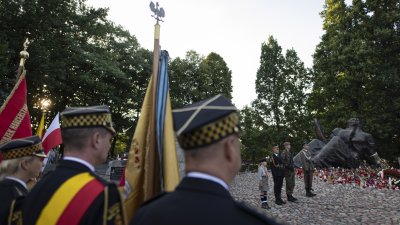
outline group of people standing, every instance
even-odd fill
[[[46,156],[43,151],[42,143],[38,136],[34,136],[11,140],[0,146],[0,151],[3,157],[1,164],[1,172],[4,177],[0,182],[0,224],[115,224],[126,224],[123,203],[120,193],[116,185],[104,180],[95,173],[94,166],[105,162],[111,146],[112,139],[116,134],[114,129],[110,111],[108,106],[92,106],[88,107],[71,107],[64,110],[61,114],[61,128],[64,150],[64,157],[59,162],[55,170],[48,173],[41,178],[29,192],[28,183],[38,177],[43,165],[42,161]]]
[[[0,146],[3,157],[2,164],[6,167],[3,171],[6,176],[0,183],[0,224],[69,224],[128,224],[125,213],[124,200],[116,185],[104,180],[94,173],[94,166],[105,162],[115,133],[109,106],[91,106],[87,107],[70,107],[61,112],[61,130],[63,142],[64,156],[58,163],[55,169],[42,177],[28,194],[27,182],[36,177],[42,165],[41,159],[45,157],[39,136],[12,140]],[[230,100],[220,94],[209,99],[194,103],[173,111],[174,128],[180,145],[184,151],[186,174],[173,192],[161,194],[143,204],[130,223],[135,225],[166,224],[218,225],[223,224],[270,224],[274,225],[279,223],[235,200],[229,193],[229,185],[239,171],[241,164],[239,133],[240,129],[238,111]]]
[[[258,173],[260,194],[261,206],[262,208],[269,209],[270,207],[267,200],[268,182],[268,174],[267,163],[269,162],[273,179],[274,185],[275,204],[280,205],[286,204],[286,201],[282,200],[281,193],[284,178],[286,182],[286,189],[287,201],[294,202],[299,200],[293,196],[293,192],[295,185],[295,168],[293,160],[293,154],[291,151],[291,142],[283,142],[284,149],[281,153],[278,146],[273,146],[272,151],[273,153],[271,157],[267,157],[259,161],[259,166]],[[307,198],[315,196],[312,192],[312,183],[314,168],[310,153],[308,150],[308,144],[304,142],[300,156],[304,173],[304,179]]]

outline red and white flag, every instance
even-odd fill
[[[60,127],[59,120],[59,114],[58,112],[56,116],[53,120],[42,139],[42,145],[46,154],[53,148],[60,144],[62,144],[62,140]]]
[[[25,137],[32,136],[32,131],[30,117],[27,104],[27,97],[26,72],[21,66],[18,70],[22,70],[22,74],[20,75],[18,80],[16,84],[4,103],[0,106],[0,144],[3,144],[11,140]]]

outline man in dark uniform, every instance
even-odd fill
[[[174,123],[174,128],[178,137],[179,144],[184,149],[186,175],[180,183],[174,192],[160,196],[144,204],[135,216],[131,224],[143,225],[148,224],[201,225],[242,224],[276,224],[273,220],[235,201],[229,193],[228,186],[240,169],[241,163],[239,134],[239,121],[236,107],[226,98],[220,94],[209,99],[173,111]]]
[[[277,146],[272,147],[273,153],[271,159],[271,170],[273,178],[274,183],[274,187],[275,203],[278,205],[286,204],[286,202],[282,200],[281,195],[281,190],[283,185],[284,173],[284,166],[283,162],[279,153],[279,147]]]
[[[94,165],[105,163],[110,148],[112,139],[115,134],[111,118],[111,114],[108,106],[93,106],[91,107],[75,107],[67,108],[61,115],[62,122],[61,127],[62,138],[64,147],[64,157],[59,163],[54,171],[50,172],[39,181],[28,196],[24,205],[23,212],[24,224],[106,224],[126,224],[121,197],[116,185],[110,183],[97,176],[94,172]]]
[[[311,192],[312,186],[313,175],[314,171],[314,167],[313,163],[311,159],[311,155],[307,148],[309,148],[308,143],[305,142],[303,145],[303,148],[299,155],[302,163],[302,167],[304,176],[304,182],[306,191],[306,195],[307,197],[311,197],[315,196],[315,194]]]
[[[284,148],[285,148],[281,154],[281,157],[284,164],[284,174],[286,182],[286,188],[287,200],[291,202],[294,202],[298,200],[293,196],[293,192],[295,185],[295,175],[294,166],[293,155],[291,151],[291,146],[290,142],[284,142]]]
[[[37,136],[33,136],[24,138],[11,140],[0,146],[0,151],[3,157],[3,160],[0,165],[2,175],[4,178],[0,183],[0,225],[11,224],[22,224],[21,204],[23,199],[27,196],[28,192],[27,183],[36,179],[39,175],[43,166],[42,159],[46,157],[43,151],[40,138]]]

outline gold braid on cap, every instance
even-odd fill
[[[200,147],[208,145],[213,143],[225,137],[234,133],[239,133],[239,119],[237,114],[238,113],[234,112],[219,120],[214,121],[199,128],[191,132],[185,134],[181,134],[178,139],[180,146],[184,149],[191,149]]]
[[[14,149],[7,151],[2,153],[4,161],[5,160],[19,158],[26,156],[32,156],[36,154],[39,154],[43,152],[42,149],[43,149],[41,143],[38,143],[38,144],[30,146]]]

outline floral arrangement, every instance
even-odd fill
[[[398,179],[400,179],[400,170],[396,169],[392,169],[394,168],[390,169],[387,169],[383,170],[384,176],[385,177],[389,178],[390,177]]]
[[[363,188],[387,189],[400,190],[400,170],[392,168],[388,169],[381,170],[372,168],[368,166],[364,166],[354,170],[342,168],[333,168],[318,170],[316,170],[314,176],[322,181],[332,184],[343,184],[341,185],[349,184]],[[297,175],[300,177],[302,171],[297,171]]]

